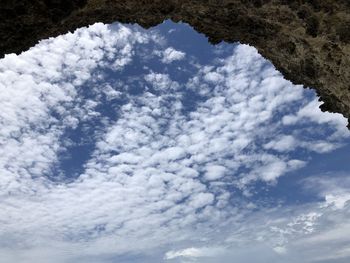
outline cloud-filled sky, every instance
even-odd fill
[[[8,55],[0,61],[0,195],[0,263],[141,262],[235,262],[344,263],[350,260],[350,186],[348,156],[350,138],[346,120],[341,115],[321,112],[318,107],[321,103],[312,91],[290,83],[252,47],[240,44],[221,44],[213,46],[186,24],[176,24],[168,21],[148,31],[136,25],[104,24],[99,23],[56,38],[45,40],[21,55]]]

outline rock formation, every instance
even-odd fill
[[[146,28],[157,25],[166,19],[171,19],[176,22],[181,21],[188,23],[199,32],[204,33],[212,44],[222,41],[246,43],[256,47],[263,56],[271,61],[284,76],[296,84],[302,84],[315,89],[323,102],[321,110],[342,113],[345,117],[350,118],[350,0],[344,0],[126,0],[1,0],[0,9],[0,56],[11,52],[19,53],[34,45],[41,39],[59,35],[96,22],[112,23],[116,21],[130,23],[137,23]]]

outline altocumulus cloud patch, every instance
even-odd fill
[[[335,253],[316,254],[313,248],[326,246],[328,241],[337,241],[332,231],[348,231],[344,218],[349,211],[347,204],[350,194],[340,183],[342,174],[333,179],[327,174],[308,174],[306,167],[315,158],[347,146],[349,134],[346,128],[346,120],[337,114],[321,113],[317,99],[312,92],[291,84],[251,47],[244,45],[221,45],[212,47],[185,25],[176,25],[168,22],[158,28],[147,31],[135,26],[116,24],[109,25],[97,24],[57,38],[43,41],[32,49],[18,56],[8,54],[0,63],[1,142],[0,155],[0,183],[2,199],[0,206],[0,253],[5,262],[105,262],[154,262],[190,260],[204,262],[228,262],[233,259],[249,262],[280,259],[286,262],[300,262],[300,256],[306,261],[348,258],[349,252],[343,244],[348,240],[346,235],[334,247]],[[279,187],[280,179],[304,172],[298,191],[318,197],[319,201],[285,204],[272,194],[267,199],[265,192]],[[252,251],[262,255],[259,259],[251,258]]]

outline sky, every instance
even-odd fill
[[[203,35],[199,34],[186,24],[166,22],[147,31],[136,25],[98,23],[55,38],[46,39],[20,55],[10,54],[0,61],[0,196],[0,263],[110,263],[114,262],[191,263],[237,262],[254,263],[275,262],[298,263],[344,263],[350,261],[350,168],[349,164],[350,136],[346,119],[339,114],[321,112],[315,92],[285,80],[269,61],[263,58],[254,47],[238,43],[211,45]]]

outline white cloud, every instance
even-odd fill
[[[350,201],[350,193],[343,193],[341,194],[334,195],[332,194],[328,194],[325,196],[326,204],[327,205],[333,205],[338,209],[343,209],[348,201]]]
[[[290,135],[287,135],[282,137],[277,141],[271,141],[265,145],[263,146],[268,149],[273,149],[282,152],[294,151],[298,143],[296,141],[294,137]]]
[[[212,257],[214,257],[225,252],[225,249],[220,247],[201,247],[199,248],[192,247],[184,249],[175,251],[168,251],[165,255],[165,259],[169,260],[174,259],[179,257],[190,258]]]
[[[284,247],[278,246],[273,248],[276,253],[281,254],[286,254],[287,253],[287,249]]]
[[[206,167],[206,171],[205,178],[208,180],[216,180],[222,178],[226,173],[227,175],[227,170],[224,166],[216,165],[210,165]]]
[[[322,175],[324,176],[315,176],[304,179],[303,182],[304,187],[307,191],[316,192],[320,197],[324,198],[325,202],[324,207],[330,207],[334,209],[342,209],[346,206],[348,201],[350,201],[350,191],[349,189],[350,185],[350,181],[348,178],[347,174],[339,174],[335,173],[330,176]]]
[[[215,83],[219,83],[225,80],[223,76],[220,74],[216,72],[208,72],[204,77],[205,80],[209,82]]]
[[[348,121],[339,114],[335,114],[327,112],[325,112],[322,114],[319,113],[319,106],[323,103],[315,99],[314,99],[303,107],[295,114],[288,115],[284,116],[282,120],[285,125],[290,125],[294,124],[299,121],[304,123],[310,121],[315,122],[321,124],[328,124],[336,127],[336,133],[331,137],[340,136],[345,137],[349,137],[349,133],[344,127]]]
[[[170,75],[164,74],[151,72],[145,76],[145,80],[157,89],[162,90],[163,92],[166,90],[176,90],[179,88],[179,84],[175,81],[172,81],[169,76]]]
[[[175,49],[171,47],[167,47],[162,53],[162,62],[166,64],[173,63],[171,62],[176,61],[183,60],[184,59],[186,54],[183,52]]]

